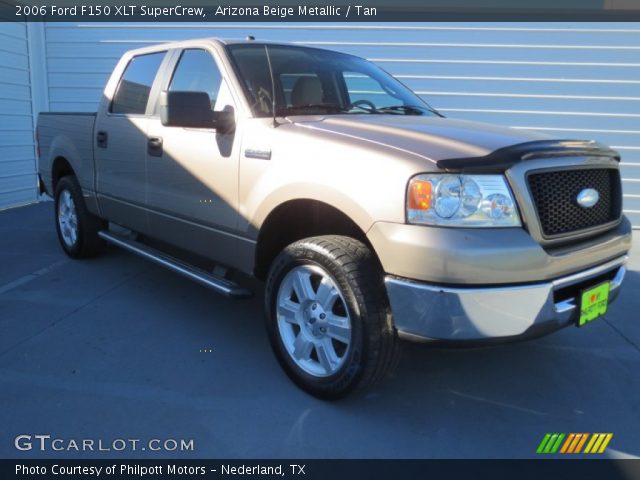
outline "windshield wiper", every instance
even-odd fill
[[[340,113],[349,111],[345,107],[339,104],[329,103],[319,103],[315,104],[293,105],[292,106],[282,107],[281,111],[286,113],[305,112],[314,111],[333,112]]]
[[[381,107],[376,109],[377,112],[386,113],[400,113],[416,115],[422,115],[425,110],[430,111],[437,114],[437,112],[430,110],[426,107],[415,106],[409,105],[396,105],[392,106]]]

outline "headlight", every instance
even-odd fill
[[[409,223],[449,226],[474,227],[512,227],[522,225],[511,193],[503,175],[464,175],[442,174],[422,174],[414,177],[409,181],[407,196],[407,215]]]

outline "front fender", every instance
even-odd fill
[[[343,213],[353,221],[365,233],[375,222],[373,215],[359,202],[352,196],[343,191],[326,185],[302,181],[284,185],[268,193],[256,207],[253,216],[249,218],[247,227],[250,237],[256,239],[260,229],[271,212],[284,203],[294,200],[314,200],[328,205]]]
[[[293,200],[305,199],[319,201],[341,211],[365,232],[377,221],[404,222],[405,211],[404,207],[406,186],[416,167],[412,162],[390,156],[386,150],[366,149],[346,144],[342,139],[328,138],[317,138],[306,130],[284,125],[274,129],[260,125],[248,124],[249,129],[245,137],[251,139],[243,149],[256,146],[272,154],[269,159],[241,158],[240,173],[240,198],[239,205],[241,217],[240,231],[244,231],[250,238],[257,238],[257,233],[271,211],[283,203]]]

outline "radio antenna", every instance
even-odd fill
[[[269,50],[266,44],[264,46],[267,59],[270,77],[271,83],[272,105],[273,126],[274,128],[279,125],[276,120],[276,92],[274,74],[270,58]]]

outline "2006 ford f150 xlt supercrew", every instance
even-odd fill
[[[631,225],[623,215],[618,153],[593,141],[563,140],[519,130],[445,118],[393,77],[365,59],[320,49],[252,41],[231,42],[203,39],[149,47],[125,53],[108,81],[97,114],[45,113],[38,118],[39,172],[41,189],[54,197],[56,227],[63,250],[74,259],[94,255],[108,242],[145,257],[229,296],[247,296],[241,273],[266,281],[265,300],[267,330],[276,356],[290,378],[307,391],[322,398],[338,398],[381,379],[397,358],[399,339],[470,344],[531,338],[571,325],[582,326],[603,315],[620,290],[631,240]]]

